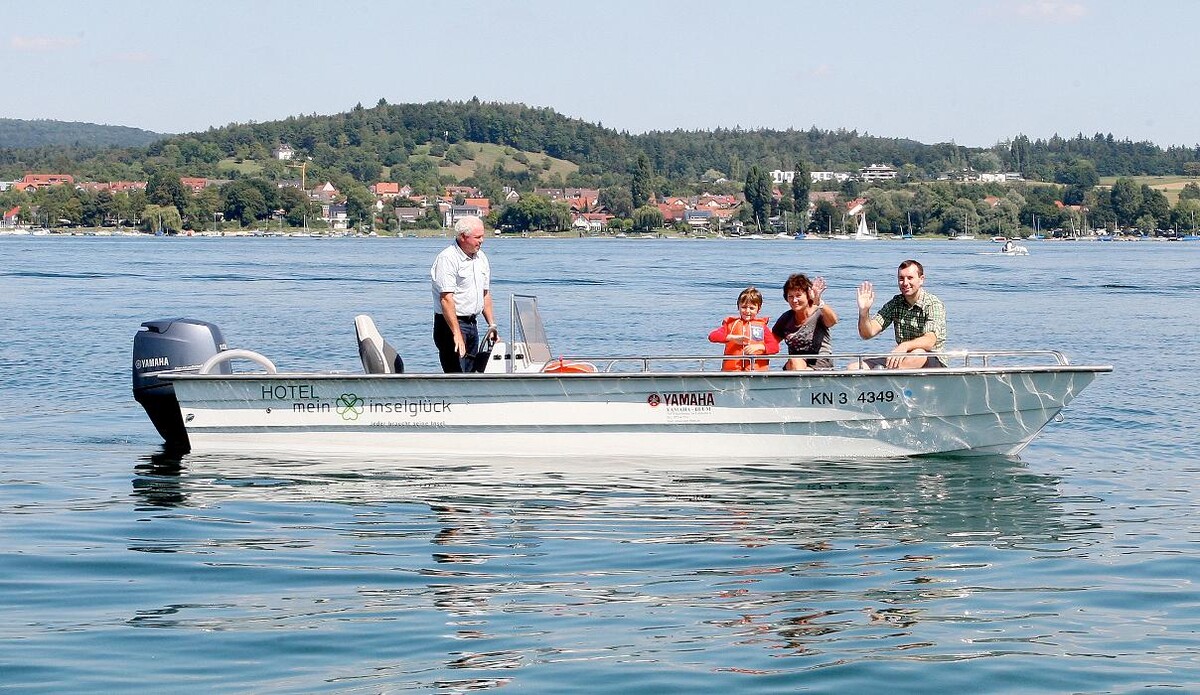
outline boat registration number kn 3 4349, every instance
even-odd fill
[[[895,391],[890,389],[875,391],[866,391],[855,394],[844,392],[818,391],[810,393],[810,405],[845,405],[851,403],[867,404],[878,403],[891,403],[901,399],[901,395]]]

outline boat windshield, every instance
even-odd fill
[[[544,364],[549,362],[552,355],[541,316],[537,304],[537,298],[533,296],[513,294],[512,299],[513,341],[523,343],[530,362],[537,364]]]

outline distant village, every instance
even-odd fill
[[[390,208],[402,229],[415,226],[434,215],[443,228],[452,226],[457,219],[466,216],[487,217],[495,203],[504,205],[518,201],[522,194],[510,187],[504,187],[501,201],[492,201],[470,186],[449,185],[436,195],[420,195],[409,185],[391,182],[380,182],[369,186],[377,213]],[[661,197],[654,204],[662,214],[664,226],[682,226],[686,229],[741,233],[743,224],[737,213],[746,200],[741,194],[702,193],[698,195]],[[602,207],[599,188],[534,188],[531,193],[568,206],[571,216],[571,229],[583,233],[604,233],[614,216]],[[27,173],[18,181],[0,182],[0,191],[11,190],[27,192],[65,184],[90,193],[120,193],[145,192],[148,181],[77,182],[70,174]],[[276,181],[278,188],[290,187],[304,190],[309,200],[320,207],[319,218],[328,230],[345,233],[350,227],[345,195],[327,180],[310,187],[302,178]],[[811,171],[812,184],[832,183],[837,184],[852,180],[870,183],[895,181],[899,171],[889,166],[876,164],[861,168],[856,172]],[[954,180],[1003,183],[1023,180],[1019,174],[964,172]],[[25,211],[18,205],[3,212],[0,226],[12,228],[30,220],[37,221],[36,211]],[[230,183],[228,179],[180,177],[182,187],[197,195],[206,188]],[[782,194],[778,187],[792,184],[794,171],[775,170],[768,173],[775,185],[774,196],[778,199]],[[844,216],[853,217],[862,213],[866,200],[857,198],[839,202]],[[809,196],[810,208],[822,200],[838,204],[838,193],[831,191],[813,191]],[[297,151],[282,143],[271,152],[278,160],[292,160]],[[131,221],[114,219],[104,223],[119,227]],[[214,215],[214,226],[224,216],[219,212]]]

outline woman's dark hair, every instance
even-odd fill
[[[806,294],[810,294],[813,284],[805,274],[792,274],[787,279],[783,287],[783,296],[786,300],[789,294],[796,290],[802,291]]]

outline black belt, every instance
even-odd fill
[[[474,324],[477,318],[476,315],[472,315],[468,316],[457,316],[458,323],[465,323]]]

